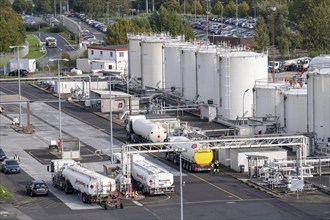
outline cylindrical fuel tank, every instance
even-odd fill
[[[62,175],[67,178],[70,182],[73,188],[89,195],[98,195],[96,194],[108,195],[110,191],[111,192],[116,191],[116,185],[115,180],[102,175],[88,169],[79,165],[69,165],[64,168],[62,172]]]
[[[137,119],[132,122],[132,126],[133,130],[136,134],[140,135],[144,138],[152,142],[165,142],[165,141],[167,138],[167,132],[161,125],[157,124],[145,119],[140,118],[138,119]]]

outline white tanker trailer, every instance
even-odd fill
[[[52,181],[54,186],[63,189],[67,194],[71,192],[78,192],[81,200],[85,203],[97,203],[106,209],[109,206],[113,206],[123,208],[123,204],[119,200],[119,194],[116,190],[116,184],[115,180],[102,175],[98,173],[81,166],[81,164],[72,160],[52,160],[51,163]]]
[[[134,116],[129,116],[128,121],[126,125],[127,137],[134,142],[154,142],[152,143],[161,142],[165,142],[167,138],[167,132],[160,124],[152,122],[151,121],[146,119],[147,118],[143,115],[138,115]]]
[[[142,188],[142,192],[149,195],[156,195],[175,192],[174,179],[173,174],[156,164],[148,160],[144,157],[138,154],[133,154],[132,171],[132,178],[140,184]],[[116,153],[115,157],[119,161],[121,161],[121,153]]]
[[[171,161],[175,164],[179,164],[180,154],[179,149],[185,149],[186,151],[181,152],[182,163],[182,167],[187,170],[191,172],[206,171],[210,171],[212,166],[213,152],[207,145],[196,142],[192,144],[190,143],[181,143],[179,144],[170,142],[187,142],[191,140],[186,137],[182,136],[174,136],[172,137],[168,137],[168,142],[169,142],[168,146],[174,151],[172,152],[166,152],[166,159]]]
[[[173,174],[157,165],[147,160],[142,156],[138,155],[133,155],[132,173],[133,179],[142,184],[142,189],[143,193],[146,193],[150,195],[153,195],[169,193],[173,193],[175,188],[174,184],[174,179]]]

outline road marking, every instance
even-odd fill
[[[171,198],[169,195],[166,195],[166,198],[161,200],[148,202],[144,202],[144,204],[158,203],[161,202],[168,200]]]
[[[244,200],[238,196],[237,196],[234,194],[224,189],[221,189],[223,188],[217,186],[202,178],[196,175],[191,173],[191,175],[199,179],[212,186],[224,192],[229,194],[230,195],[231,195],[240,200]]]
[[[138,206],[142,207],[144,205],[140,203],[141,202],[135,201],[131,201]]]

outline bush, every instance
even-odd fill
[[[39,30],[39,25],[34,24],[32,25],[26,25],[25,27],[27,32],[35,32]]]
[[[37,24],[25,25],[25,27],[27,32],[35,32],[39,31],[39,26],[40,28],[41,29],[45,27],[49,27],[50,26],[46,23],[39,23],[41,24]]]
[[[56,26],[50,29],[50,32],[53,33],[60,33],[66,31],[66,30],[65,26],[61,25],[57,26]]]

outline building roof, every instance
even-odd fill
[[[107,46],[88,46],[87,49],[100,50],[118,51],[128,51],[128,46],[126,45],[111,45]]]

